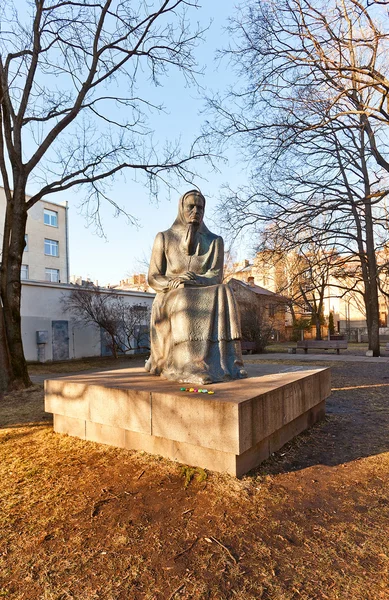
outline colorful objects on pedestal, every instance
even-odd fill
[[[195,393],[201,393],[214,394],[215,392],[211,390],[196,388],[192,388],[194,387],[188,388],[182,387],[181,386],[180,391]]]

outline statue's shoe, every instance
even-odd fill
[[[185,372],[180,375],[180,381],[194,384],[199,385],[210,385],[213,381],[209,374],[205,372],[197,372],[185,373]]]
[[[239,379],[243,378],[247,378],[248,377],[248,373],[247,372],[244,368],[242,368],[239,370],[238,377]]]

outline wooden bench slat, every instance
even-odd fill
[[[321,340],[323,341],[315,340],[306,340],[302,341],[298,341],[297,346],[302,348],[307,347],[307,348],[311,347],[324,348],[347,348],[347,341],[333,341]]]
[[[336,349],[338,355],[340,349],[347,349],[347,340],[340,340],[336,341],[332,340],[302,340],[297,342],[297,348],[303,348],[306,354],[309,349]]]
[[[257,350],[257,346],[256,342],[246,341],[241,341],[241,348],[242,352],[246,352],[251,353],[251,354]]]

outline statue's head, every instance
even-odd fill
[[[181,212],[182,218],[187,225],[191,224],[195,226],[200,226],[203,220],[205,208],[205,199],[203,195],[197,190],[190,190],[183,195],[181,199]]]

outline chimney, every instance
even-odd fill
[[[248,277],[248,278],[247,282],[249,286],[253,286],[255,285],[254,282],[254,278],[255,277],[252,276]]]

